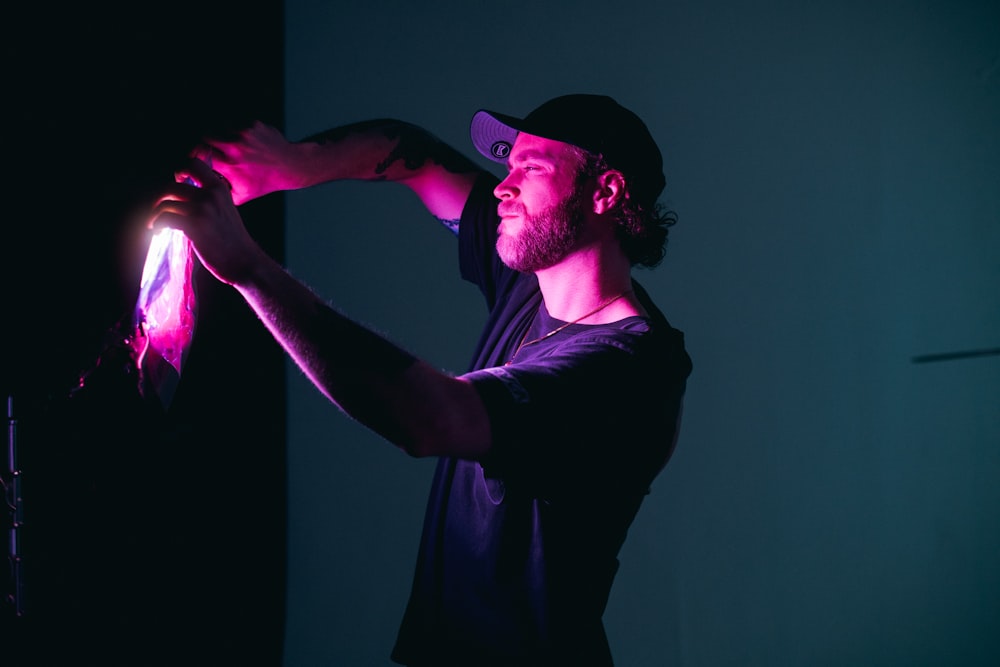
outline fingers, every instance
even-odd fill
[[[212,138],[205,138],[190,151],[189,157],[198,159],[206,163],[213,168],[218,164],[226,164],[232,161],[233,157],[231,154],[234,150],[231,144]]]
[[[232,189],[231,184],[220,172],[214,171],[205,158],[193,156],[186,166],[175,172],[175,181],[183,183],[189,183],[199,188],[209,190],[215,190],[223,186],[227,195]]]
[[[187,217],[170,204],[155,207],[147,221],[146,228],[154,233],[164,229],[175,229],[183,232],[188,236],[188,231],[186,228]]]
[[[146,224],[147,228],[154,231],[166,228],[172,228],[187,232],[188,222],[194,212],[194,206],[190,200],[183,199],[177,192],[172,191],[164,194],[155,202]]]
[[[148,229],[159,229],[165,227],[172,227],[185,231],[190,219],[204,210],[204,205],[214,198],[228,197],[228,190],[223,189],[223,183],[213,170],[203,161],[193,157],[181,168],[174,172],[175,182],[167,185],[153,202],[152,211],[146,225]]]
[[[209,165],[213,165],[215,150],[212,145],[206,142],[196,145],[190,152],[188,157],[200,160]]]
[[[267,192],[260,181],[270,167],[275,140],[271,133],[278,131],[258,120],[240,130],[232,136],[211,135],[206,137],[191,151],[190,156],[206,163],[218,174],[217,178],[225,185],[234,204],[240,205]],[[206,185],[206,181],[199,181],[201,185]]]
[[[211,165],[213,161],[204,157],[221,158],[225,161],[237,160],[242,150],[254,142],[255,138],[262,133],[274,129],[269,125],[257,120],[249,124],[232,131],[203,137],[200,145],[192,152],[192,156],[202,158]]]

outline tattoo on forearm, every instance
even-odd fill
[[[373,131],[398,122],[386,119],[375,119],[346,125],[329,129],[316,134],[305,137],[302,141],[307,142],[313,142],[321,144],[336,143],[351,134]]]
[[[312,141],[323,144],[339,141],[353,133],[378,132],[390,140],[398,140],[395,148],[375,167],[375,178],[386,179],[385,173],[394,163],[401,162],[404,168],[411,171],[419,169],[429,161],[438,164],[451,173],[467,173],[478,170],[473,162],[428,132],[414,125],[393,119],[377,119],[347,125],[322,132],[307,138],[306,141]]]
[[[466,158],[427,132],[411,125],[401,123],[393,127],[387,127],[384,131],[387,137],[391,139],[400,138],[397,146],[383,162],[379,164],[376,172],[381,174],[394,162],[402,160],[405,168],[409,170],[415,170],[423,166],[428,160],[440,165],[451,173],[462,173],[476,170],[475,166]]]
[[[459,219],[444,219],[438,218],[439,221],[450,231],[457,236],[459,232]]]

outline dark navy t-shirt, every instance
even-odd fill
[[[493,448],[480,462],[442,457],[438,464],[429,499],[412,592],[392,657],[401,664],[447,666],[612,665],[601,618],[618,565],[617,554],[644,496],[673,451],[683,395],[691,364],[680,332],[672,328],[636,281],[632,287],[651,317],[632,317],[605,325],[570,325],[549,338],[517,348],[523,340],[530,341],[565,324],[547,314],[534,276],[509,270],[496,256],[496,177],[483,173],[472,190],[458,229],[462,277],[480,286],[490,313],[466,378],[474,383],[491,418]]]

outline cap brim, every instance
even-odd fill
[[[505,164],[508,156],[519,131],[518,126],[524,121],[513,117],[486,110],[480,110],[474,114],[471,122],[470,133],[475,148],[483,155],[493,161]]]

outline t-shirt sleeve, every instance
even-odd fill
[[[473,383],[485,405],[491,421],[493,444],[489,453],[480,461],[487,475],[530,487],[533,493],[558,495],[587,483],[645,489],[672,453],[686,375],[681,366],[674,368],[667,352],[656,345],[655,335],[633,336],[620,332],[582,336],[560,346],[556,351],[535,361],[474,371],[463,376]]]

